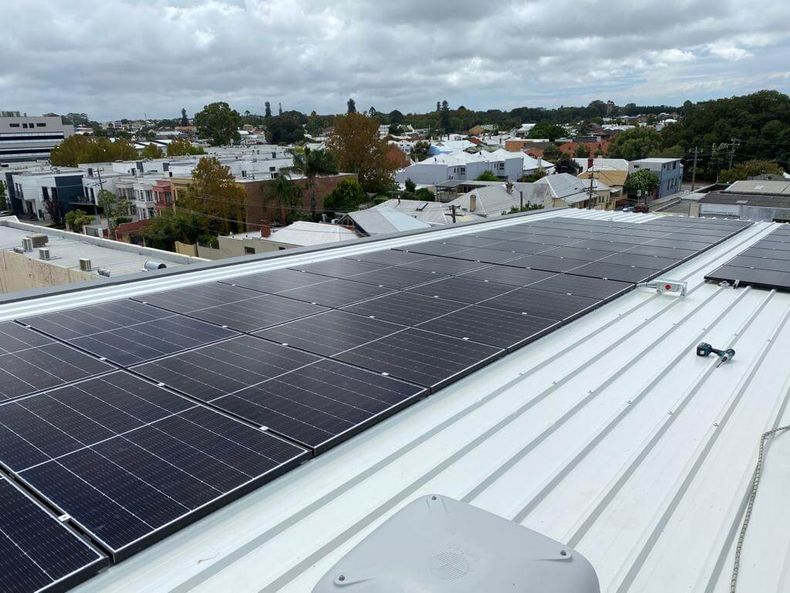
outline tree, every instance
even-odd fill
[[[5,186],[4,182],[0,180],[0,211],[8,211],[8,203]]]
[[[194,120],[201,137],[210,139],[213,145],[225,145],[239,142],[240,138],[238,131],[242,117],[225,102],[215,102],[205,106],[202,110],[195,114]]]
[[[578,158],[585,158],[591,156],[591,150],[589,146],[585,144],[578,144],[575,151],[575,156]]]
[[[776,161],[758,160],[751,160],[721,172],[720,176],[720,180],[726,183],[731,183],[738,180],[743,180],[765,174],[770,174],[783,176],[784,170],[780,167]]]
[[[281,169],[276,179],[271,193],[265,197],[265,202],[275,201],[280,211],[280,223],[287,224],[289,213],[297,208],[301,202],[302,192],[301,188],[292,181],[286,169]]]
[[[409,178],[407,178],[404,184],[405,188],[405,192],[406,191],[410,193],[414,193],[416,190],[416,184]]]
[[[268,119],[272,117],[271,105],[269,101],[265,101],[265,111],[264,116],[267,120]]]
[[[398,165],[388,157],[388,142],[379,138],[377,121],[360,114],[351,114],[346,116],[337,118],[334,130],[326,144],[328,149],[335,157],[340,170],[357,174],[360,182],[366,192],[377,193],[391,189],[394,183],[393,175]]]
[[[63,222],[63,217],[64,215],[62,205],[58,199],[50,197],[46,197],[43,201],[44,206],[54,225],[61,225]]]
[[[388,117],[391,124],[400,125],[404,123],[404,117],[403,113],[396,109],[389,113]]]
[[[539,169],[533,173],[527,175],[523,175],[519,180],[519,182],[534,182],[539,180],[547,175],[546,171],[542,169]]]
[[[164,153],[160,147],[152,143],[146,145],[141,152],[141,157],[148,159],[156,159],[164,157]]]
[[[345,179],[339,183],[336,187],[327,197],[324,202],[326,209],[336,212],[350,212],[358,210],[360,206],[368,201],[367,195],[358,181],[351,179]]]
[[[167,145],[167,156],[170,157],[190,155],[199,155],[206,154],[202,147],[192,145],[187,139],[175,138]]]
[[[349,98],[347,102],[347,114],[356,114],[357,112],[355,102],[353,98]]]
[[[267,121],[268,141],[274,144],[292,144],[304,140],[304,132],[303,123],[307,120],[304,116],[295,112],[288,112],[271,118]]]
[[[146,245],[154,248],[173,251],[175,247],[174,243],[178,241],[191,244],[197,243],[206,244],[212,236],[208,230],[207,218],[196,213],[184,212],[175,212],[167,210],[153,218],[141,232]]]
[[[390,123],[388,130],[388,134],[392,136],[397,136],[401,134],[401,129],[399,125],[397,124],[392,123],[391,125]]]
[[[283,111],[282,104],[280,101],[278,104],[278,115],[282,116],[283,115]]]
[[[129,214],[129,203],[125,200],[120,200],[110,191],[103,189],[99,191],[97,198],[97,206],[100,207],[107,221],[108,231],[109,236],[112,237],[114,228],[117,224],[117,218]]]
[[[660,184],[660,178],[654,173],[646,169],[642,169],[629,176],[624,185],[624,191],[630,195],[635,195],[639,192],[646,197],[653,194]]]
[[[567,130],[562,125],[545,122],[539,122],[528,132],[528,137],[534,139],[547,139],[552,142],[560,138],[566,137],[568,134]]]
[[[435,196],[433,192],[426,188],[419,188],[415,193],[415,199],[422,201],[435,201]]]
[[[615,158],[622,158],[630,161],[645,158],[655,154],[661,149],[661,138],[659,134],[655,129],[646,127],[640,127],[622,132],[616,136],[609,144],[608,151],[609,156]]]
[[[554,144],[550,144],[544,148],[543,154],[543,158],[544,158],[552,162],[559,159],[562,155],[562,154],[558,147]]]
[[[181,117],[180,122],[181,126],[189,126],[189,120],[187,116],[186,108],[182,108],[181,113]]]
[[[106,138],[95,138],[79,135],[73,135],[63,141],[50,152],[50,163],[57,166],[75,166],[81,163],[108,162],[119,160],[133,160],[138,158],[138,153],[134,146],[125,140],[117,140],[113,142]]]
[[[556,173],[568,173],[575,176],[581,172],[581,167],[577,164],[575,160],[565,153],[561,153],[561,158],[555,160],[554,164]]]
[[[66,213],[64,218],[68,226],[73,232],[82,233],[84,225],[90,225],[94,218],[83,211],[79,209],[75,209]]]
[[[481,181],[490,182],[501,181],[493,172],[489,171],[485,171],[479,175],[476,179],[476,181]]]
[[[449,103],[444,99],[439,106],[439,115],[437,125],[438,129],[444,133],[449,133],[453,131],[452,122],[450,116]]]
[[[317,203],[315,192],[315,178],[320,175],[336,174],[338,170],[334,155],[324,150],[312,150],[307,147],[293,151],[293,163],[291,170],[304,175],[307,179],[307,186],[310,192],[311,210],[311,216],[315,220]]]
[[[246,226],[245,217],[245,190],[237,184],[229,168],[221,164],[219,160],[213,157],[202,157],[193,171],[191,184],[186,191],[178,195],[175,206],[177,211],[185,211],[206,217],[207,221],[206,227],[212,235],[222,234],[223,235],[244,230]]]
[[[413,160],[417,162],[420,162],[428,158],[429,154],[429,149],[431,148],[431,144],[429,141],[421,140],[413,144],[410,155]]]

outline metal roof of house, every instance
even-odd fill
[[[722,192],[727,193],[756,194],[761,195],[777,195],[790,196],[790,181],[774,180],[758,180],[740,180],[734,182]]]
[[[698,200],[702,203],[711,204],[746,205],[773,208],[790,208],[790,193],[783,195],[770,195],[754,193],[742,193],[731,191],[714,191],[706,194]]]
[[[268,240],[273,242],[297,246],[309,246],[353,240],[360,238],[354,231],[341,226],[303,221],[297,221],[272,233]]]
[[[679,298],[639,288],[449,387],[107,571],[74,590],[80,593],[195,592],[306,592],[346,552],[401,507],[423,494],[436,493],[463,500],[574,546],[593,563],[605,592],[665,593],[679,591],[723,593],[729,590],[733,553],[763,431],[790,422],[790,374],[785,357],[790,348],[790,293],[723,287],[704,282],[704,275],[766,235],[776,225],[761,222],[673,270],[672,278],[688,282],[689,294]],[[744,546],[738,592],[783,592],[790,578],[787,495],[790,484],[790,433],[773,440]],[[423,240],[410,236],[294,254],[72,294],[53,296],[0,307],[0,319],[147,292],[312,261],[352,255]],[[535,213],[531,220],[562,216],[638,222],[656,219],[656,215],[567,210]],[[699,341],[737,349],[736,358],[722,367],[693,353]],[[424,241],[479,231],[480,225],[444,229],[425,234]],[[486,228],[502,228],[525,219],[518,217],[486,222]]]
[[[542,178],[535,182],[537,184],[546,184],[550,189],[553,198],[564,199],[582,194],[586,194],[588,187],[584,180],[582,180],[568,173],[558,173],[560,174],[549,175]]]
[[[376,208],[372,208],[348,213],[348,215],[363,231],[369,235],[387,234],[406,231],[430,228],[429,224],[390,207],[386,206]]]
[[[445,205],[437,202],[427,202],[416,200],[412,200],[390,199],[379,205],[373,207],[373,209],[390,208],[427,223],[431,225],[445,225],[452,222]]]

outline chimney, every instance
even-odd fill
[[[469,200],[469,211],[471,212],[475,212],[477,208],[477,198],[476,194],[471,194]]]
[[[271,229],[269,225],[267,224],[263,224],[262,223],[260,233],[261,231],[261,237],[263,238],[267,238],[271,236]]]

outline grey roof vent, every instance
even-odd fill
[[[315,586],[312,593],[379,593],[385,591],[429,591],[433,593],[601,593],[597,576],[591,564],[579,553],[561,543],[505,519],[467,504],[440,495],[431,495],[415,500],[385,522],[340,560]]]
[[[147,260],[144,264],[144,270],[151,271],[161,269],[165,269],[167,266],[163,263],[158,261],[152,260]]]

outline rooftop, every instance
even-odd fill
[[[790,197],[790,180],[785,181],[775,180],[740,180],[733,183],[722,192],[727,193],[754,194],[767,195],[780,195]]]
[[[429,224],[390,207],[384,206],[383,207],[375,208],[348,213],[348,217],[361,229],[369,235],[385,234],[430,228]]]
[[[337,225],[301,221],[297,221],[278,230],[274,231],[268,239],[274,242],[296,246],[310,246],[358,239],[359,237],[355,232],[347,228]]]

